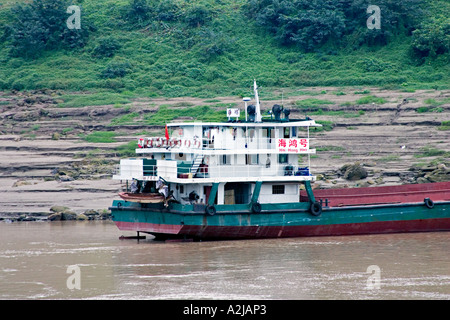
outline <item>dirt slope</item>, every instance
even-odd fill
[[[136,99],[125,108],[112,105],[71,108],[59,106],[59,92],[40,91],[36,92],[0,92],[0,217],[7,217],[48,215],[51,207],[56,205],[65,206],[78,213],[93,209],[98,211],[107,209],[121,188],[120,182],[111,180],[111,176],[119,161],[115,148],[137,138],[140,131],[160,132],[162,127],[137,124],[111,127],[111,120],[131,112],[136,112],[142,115],[155,112],[160,105],[200,105],[220,103],[236,103],[243,108],[240,98],[221,97],[211,100],[188,98],[164,99]],[[282,100],[270,98],[261,102],[263,110],[270,109],[275,102],[291,109],[290,118],[302,118],[307,115],[316,120],[329,121],[331,130],[311,133],[311,143],[317,150],[317,155],[311,157],[311,168],[318,177],[315,187],[320,188],[369,186],[450,180],[450,159],[450,130],[439,130],[442,122],[450,120],[450,91],[420,90],[413,92],[392,91],[369,88],[364,89],[371,95],[385,99],[385,103],[357,104],[357,100],[364,96],[356,88],[306,88],[301,95],[290,95]],[[120,132],[114,143],[89,143],[80,138],[80,134],[111,130]],[[343,165],[359,163],[367,172],[367,178],[356,180],[344,179]],[[317,99],[332,102],[310,108],[298,108],[297,103],[305,99]],[[302,157],[303,162],[307,164],[307,157]],[[436,105],[429,105],[434,101]]]

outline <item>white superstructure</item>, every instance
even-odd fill
[[[161,178],[169,184],[174,197],[180,202],[191,201],[189,194],[193,192],[198,195],[198,202],[206,204],[213,185],[217,187],[215,203],[225,204],[248,203],[258,182],[259,203],[282,202],[299,202],[299,183],[307,180],[314,181],[315,177],[310,174],[309,154],[315,154],[315,149],[310,149],[309,126],[322,126],[311,119],[292,121],[286,118],[281,120],[279,114],[276,115],[277,120],[262,121],[257,99],[258,107],[252,110],[249,105],[250,120],[242,122],[231,121],[219,123],[201,122],[167,124],[166,137],[156,137],[140,138],[136,158],[120,160],[120,172],[112,177],[119,180],[130,180],[135,179],[143,182],[153,183]],[[255,95],[257,98],[257,91],[255,86]]]

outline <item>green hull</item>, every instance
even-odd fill
[[[124,230],[149,233],[159,238],[225,239],[267,238],[361,234],[403,232],[450,231],[450,201],[435,202],[431,209],[423,203],[412,203],[356,206],[325,208],[316,216],[311,213],[310,204],[306,202],[278,204],[262,204],[256,211],[250,204],[236,205],[215,205],[215,212],[209,212],[204,205],[183,205],[176,203],[170,203],[167,209],[163,204],[142,204],[115,200],[111,209],[113,220],[120,230]]]

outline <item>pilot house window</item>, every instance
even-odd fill
[[[250,154],[246,155],[246,165],[257,165],[259,162],[259,154]]]
[[[223,165],[227,165],[231,164],[231,156],[229,155],[222,155],[220,158],[220,164]]]
[[[285,185],[272,185],[272,194],[284,194],[285,192]]]

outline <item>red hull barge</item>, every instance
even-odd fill
[[[172,202],[168,207],[147,206],[143,207],[136,203],[120,203],[115,201],[111,209],[116,226],[122,230],[150,233],[158,239],[245,239],[352,235],[365,234],[450,231],[450,182],[443,183],[346,189],[316,190],[315,203],[321,200],[322,204],[326,203],[319,214],[313,214],[309,206],[310,202],[306,194],[301,193],[301,201],[295,204],[262,204],[259,212],[252,212],[251,206],[241,205],[228,206],[224,205],[216,205],[217,211],[212,215],[206,214],[200,206],[184,206]],[[312,191],[309,186],[310,196]]]
[[[438,182],[440,183],[415,184],[392,186],[384,186],[360,188],[324,189],[318,189],[314,190],[314,196],[316,200],[329,207],[337,207],[358,205],[379,204],[407,203],[416,202],[422,202],[425,198],[429,198],[432,202],[439,201],[450,201],[450,182]],[[300,191],[300,201],[307,202],[309,199],[306,191]]]
[[[273,238],[300,237],[327,236],[339,236],[352,235],[390,233],[433,232],[446,231],[450,231],[450,218],[438,219],[440,218],[423,220],[423,219],[403,221],[389,221],[362,223],[353,223],[322,225],[282,226],[204,226],[192,225],[188,226],[184,225],[166,225],[146,223],[124,222],[116,221],[116,226],[121,230],[141,232],[147,232],[153,235],[158,239],[163,240],[174,238],[180,238],[176,235],[181,235],[181,238],[196,239],[250,239]]]

